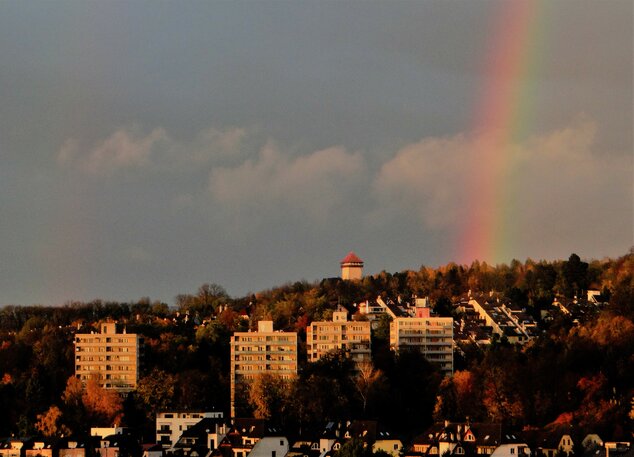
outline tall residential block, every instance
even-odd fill
[[[345,280],[358,280],[362,279],[364,262],[353,252],[351,250],[345,258],[340,261],[341,271],[341,278]]]
[[[84,383],[92,377],[98,379],[101,386],[105,388],[125,392],[136,389],[139,376],[139,363],[142,341],[139,335],[126,333],[125,328],[120,332],[115,322],[106,322],[99,325],[100,333],[75,334],[75,376]]]
[[[318,360],[331,350],[344,349],[355,362],[367,362],[371,361],[371,323],[368,321],[348,321],[346,311],[334,311],[332,321],[324,321],[312,322],[307,328],[307,344],[308,360],[313,362]]]
[[[390,345],[393,350],[398,351],[409,349],[414,349],[419,351],[431,362],[437,365],[445,375],[451,375],[453,371],[453,318],[435,317],[400,317],[393,320],[390,325]]]
[[[231,410],[231,416],[236,417],[237,403],[243,400],[244,388],[259,375],[270,374],[289,380],[297,374],[297,333],[289,332],[273,331],[273,321],[258,321],[258,332],[236,332],[231,338],[230,394]]]

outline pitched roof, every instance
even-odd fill
[[[340,264],[353,263],[363,263],[363,259],[362,261],[353,251],[350,251],[345,258],[341,260]]]

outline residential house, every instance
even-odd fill
[[[183,432],[187,430],[205,418],[215,419],[219,422],[223,421],[223,412],[169,411],[156,413],[156,442],[160,444],[165,448],[173,446],[178,440]]]
[[[23,447],[24,457],[58,457],[57,449],[53,447],[51,443],[43,440],[35,440],[31,441]]]
[[[117,434],[104,437],[100,440],[99,445],[95,450],[98,457],[138,457],[141,453],[141,448],[137,440],[132,435],[126,434]]]
[[[414,439],[410,449],[404,454],[411,457],[433,455],[441,456],[445,454],[454,455],[480,455],[485,456],[492,455],[495,450],[503,444],[511,444],[519,442],[518,438],[514,433],[504,432],[501,424],[496,424],[460,422],[452,422],[446,421],[442,423],[436,423]]]
[[[142,447],[142,457],[163,457],[165,454],[163,446],[160,444],[143,444]]]
[[[63,438],[57,443],[58,457],[89,457],[91,455],[91,450],[96,448],[99,446],[98,442],[102,437],[87,437],[83,438],[69,437],[67,438]]]
[[[228,427],[221,418],[215,417],[204,417],[193,425],[185,427],[178,440],[170,447],[166,450],[166,454],[171,454],[183,456],[196,457],[205,456],[217,449],[218,445],[225,437],[228,432]]]

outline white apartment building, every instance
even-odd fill
[[[289,332],[273,331],[273,321],[258,321],[258,332],[236,332],[231,338],[230,379],[231,395],[230,399],[231,405],[231,416],[235,418],[236,410],[236,398],[241,394],[236,392],[259,375],[267,373],[278,376],[284,379],[290,379],[297,374],[297,332]]]
[[[333,312],[333,321],[320,321],[311,323],[307,328],[307,344],[308,360],[314,362],[318,360],[331,350],[344,349],[355,362],[371,362],[371,323],[368,321],[348,321],[347,316],[347,310]]]
[[[178,441],[182,433],[205,418],[223,420],[223,412],[187,412],[169,411],[167,412],[158,412],[156,418],[156,443],[160,444],[165,448],[170,448]]]
[[[136,389],[139,376],[139,363],[142,338],[136,334],[128,334],[125,329],[118,331],[116,323],[112,322],[100,323],[100,333],[80,334],[75,334],[75,375],[84,383],[92,377],[98,379],[101,386],[105,388],[125,392]]]
[[[390,343],[393,350],[398,351],[407,348],[413,348],[418,350],[431,362],[439,366],[444,375],[451,375],[453,371],[453,318],[437,317],[401,317],[393,320],[390,326]]]

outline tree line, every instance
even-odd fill
[[[332,278],[313,283],[296,282],[234,299],[218,284],[205,284],[192,294],[178,295],[174,306],[144,298],[131,304],[97,300],[87,303],[71,302],[59,307],[7,306],[0,309],[0,402],[5,409],[0,417],[0,435],[83,433],[88,426],[114,420],[141,429],[148,441],[153,440],[154,413],[168,409],[228,410],[230,335],[256,326],[259,319],[273,319],[276,329],[299,332],[301,347],[305,344],[305,328],[311,321],[328,319],[340,303],[355,311],[351,305],[380,295],[386,298],[427,296],[440,316],[452,314],[451,302],[468,291],[498,290],[539,317],[539,310],[549,308],[553,298],[580,296],[588,289],[599,289],[611,304],[592,320],[576,325],[564,319],[543,328],[542,335],[523,348],[499,342],[487,348],[463,347],[452,378],[444,378],[417,353],[393,354],[389,349],[389,321],[383,319],[373,335],[373,364],[359,371],[341,354],[335,353],[314,364],[300,358],[300,372],[290,385],[280,385],[278,380],[262,377],[252,385],[244,411],[255,416],[265,417],[293,430],[308,430],[320,426],[323,420],[376,419],[397,432],[410,435],[439,419],[502,421],[519,426],[565,423],[612,432],[619,427],[632,430],[631,403],[634,393],[634,254],[630,252],[620,258],[585,262],[573,253],[566,261],[529,261],[493,266],[477,261],[468,266],[454,264],[395,273],[382,272],[353,282]],[[112,318],[127,325],[127,332],[143,334],[145,341],[142,374],[136,391],[117,401],[92,386],[80,392],[74,380],[73,334],[97,329],[97,322]],[[303,346],[298,353],[305,357]]]

